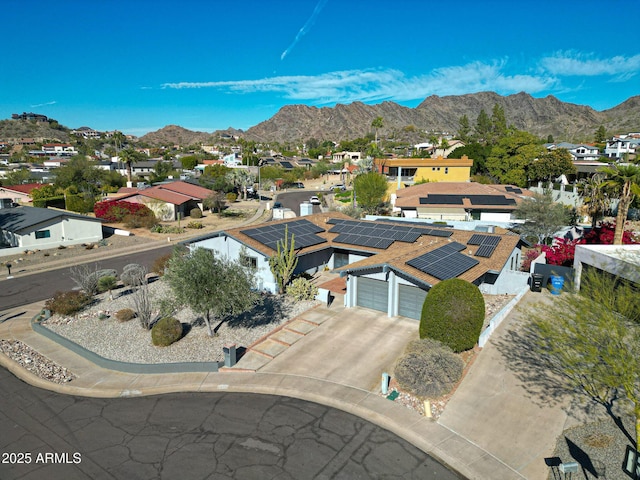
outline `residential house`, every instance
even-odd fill
[[[447,158],[451,153],[458,148],[465,146],[464,142],[457,140],[449,140],[447,144],[446,148],[438,147],[436,146],[433,151],[432,157],[436,158],[441,157]]]
[[[62,210],[24,206],[0,208],[0,256],[11,255],[29,249],[46,249],[66,245],[96,242],[102,240],[102,224],[100,220],[95,218],[81,215]]]
[[[440,157],[436,158],[376,158],[374,161],[374,167],[378,172],[388,176],[390,181],[398,181],[398,188],[402,188],[406,185],[411,185],[418,181],[437,182],[469,182],[473,160],[464,155],[459,159],[452,159]]]
[[[7,199],[14,203],[21,204],[32,203],[31,191],[44,185],[40,183],[31,183],[27,184],[8,186],[0,186],[0,199]]]
[[[413,186],[398,190],[392,199],[392,203],[395,212],[399,212],[403,217],[428,219],[440,221],[462,221],[477,220],[503,223],[511,221],[515,210],[524,197],[532,195],[529,191],[510,185],[487,185],[474,182],[433,182]]]
[[[277,292],[277,285],[269,266],[269,258],[276,253],[278,243],[284,238],[285,232],[293,236],[298,262],[294,274],[314,274],[328,269],[339,275],[341,286],[346,307],[360,306],[384,312],[391,316],[401,315],[419,320],[425,296],[432,285],[446,279],[460,278],[475,284],[487,293],[514,293],[527,286],[528,274],[518,271],[521,259],[519,236],[510,233],[494,234],[440,228],[431,224],[394,222],[392,218],[382,221],[356,220],[338,212],[330,212],[252,226],[234,228],[186,241],[190,248],[208,248],[221,255],[254,267],[260,289]]]
[[[110,198],[116,200],[125,200],[129,202],[146,204],[155,214],[158,218],[164,221],[170,221],[188,216],[193,208],[199,208],[203,211],[203,202],[212,192],[206,188],[186,182],[180,181],[174,181],[143,189],[135,188],[121,188],[118,193],[118,196]]]
[[[609,158],[624,159],[626,156],[635,155],[640,145],[640,139],[630,135],[622,135],[614,137],[607,142],[604,152],[605,156]]]

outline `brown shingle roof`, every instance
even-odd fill
[[[503,268],[509,257],[520,241],[519,236],[508,233],[502,234],[496,234],[482,233],[482,235],[497,236],[501,239],[490,258],[472,256],[480,246],[476,245],[466,245],[473,234],[480,233],[475,231],[453,230],[451,237],[439,237],[428,235],[422,235],[414,243],[408,243],[396,241],[387,250],[339,243],[335,242],[335,238],[340,234],[328,232],[334,225],[328,222],[331,218],[354,219],[338,212],[330,212],[276,221],[271,223],[285,223],[305,219],[326,230],[317,234],[328,242],[300,249],[298,255],[302,255],[327,248],[342,248],[346,250],[355,250],[371,254],[369,257],[335,270],[340,271],[352,271],[369,267],[381,267],[386,264],[397,271],[402,271],[407,275],[427,284],[432,285],[441,281],[405,263],[408,261],[451,242],[458,242],[467,246],[462,254],[471,256],[480,263],[457,277],[472,282],[490,271],[499,271]],[[274,254],[274,250],[246,235],[242,232],[253,227],[240,227],[226,230],[222,233],[239,241],[254,250],[262,253],[268,257]],[[407,222],[395,222],[401,225],[407,226]]]

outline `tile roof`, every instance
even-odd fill
[[[138,195],[159,200],[177,205],[180,205],[190,200],[201,201],[212,193],[212,191],[203,187],[182,181],[178,181],[164,184],[142,189],[122,187],[118,193],[125,194],[114,198],[114,200],[125,200],[134,196]]]
[[[501,271],[514,249],[520,243],[520,237],[509,232],[491,234],[482,232],[481,235],[495,236],[501,239],[492,255],[488,258],[473,256],[479,245],[466,245],[471,236],[480,232],[448,229],[453,233],[450,237],[439,237],[428,235],[422,235],[413,243],[395,241],[387,250],[335,242],[335,238],[340,234],[328,232],[335,225],[328,223],[331,218],[351,220],[354,219],[338,212],[331,212],[270,222],[270,224],[286,223],[303,219],[310,221],[325,231],[316,234],[328,241],[327,242],[300,249],[298,253],[299,256],[328,248],[338,248],[372,254],[369,257],[337,269],[335,271],[354,271],[372,269],[380,269],[385,265],[425,284],[432,285],[441,281],[436,278],[406,264],[410,260],[451,242],[458,242],[466,246],[462,254],[472,256],[479,263],[457,277],[472,282],[490,271]],[[216,234],[231,237],[268,257],[274,254],[274,250],[246,235],[242,232],[252,227],[239,227]],[[206,236],[191,240],[191,244],[209,237]],[[395,222],[390,218],[391,223],[407,226],[407,223]],[[364,222],[376,223],[380,222],[360,220]],[[437,227],[425,223],[425,227]]]
[[[423,184],[416,185],[402,189],[396,191],[396,207],[413,208],[435,206],[439,208],[461,208],[506,209],[514,209],[522,201],[522,197],[533,195],[530,191],[509,185],[489,185],[472,182],[431,182]],[[492,196],[498,198],[505,198],[509,201],[513,200],[515,204],[508,205],[504,204],[498,205],[492,203],[484,204],[471,203],[470,198],[463,198],[470,195]],[[428,199],[429,195],[434,195],[458,197],[463,197],[462,204],[454,202],[450,204],[439,202],[429,203]]]
[[[31,183],[27,184],[18,185],[6,186],[1,187],[6,190],[9,190],[25,194],[30,194],[32,190],[43,186],[46,184],[36,183]]]

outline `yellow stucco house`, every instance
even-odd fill
[[[394,194],[396,190],[411,186],[417,182],[469,182],[474,161],[463,154],[462,158],[457,159],[440,157],[434,158],[382,158],[374,160],[374,164],[378,172],[388,176],[389,184],[388,194],[389,198]]]

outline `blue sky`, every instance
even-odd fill
[[[430,95],[447,96],[491,90],[505,96],[524,91],[538,98],[553,95],[563,101],[590,106],[598,110],[608,109],[640,93],[640,29],[633,20],[638,10],[634,0],[477,1],[437,2],[426,0],[387,1],[325,0],[237,0],[231,3],[214,0],[89,0],[7,0],[3,5],[2,72],[0,76],[0,120],[25,111],[45,114],[72,128],[87,126],[100,130],[116,129],[139,136],[173,123],[194,130],[210,132],[231,127],[246,129],[272,117],[284,104],[302,104],[321,107],[358,101],[374,104],[390,100],[413,108]]]

